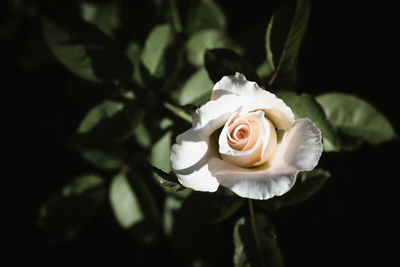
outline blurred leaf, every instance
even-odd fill
[[[140,45],[136,42],[130,42],[127,47],[125,52],[127,56],[131,62],[134,68],[133,67],[132,79],[134,83],[142,87],[146,86],[144,80],[142,76],[142,72],[145,72],[142,70],[141,59],[141,55],[142,51]]]
[[[38,226],[44,230],[50,242],[59,242],[75,238],[97,213],[104,201],[106,192],[105,186],[101,177],[94,174],[87,174],[78,177],[69,184],[63,187],[62,192],[54,196],[43,204],[39,211]]]
[[[257,68],[257,72],[260,78],[263,79],[271,76],[273,72],[271,68],[271,67],[267,61],[265,61]]]
[[[157,168],[160,169],[165,172],[168,173],[172,170],[170,160],[170,156],[172,143],[171,141],[172,135],[172,131],[168,131],[152,146],[151,150],[150,159],[150,163]]]
[[[155,27],[150,33],[146,40],[145,45],[142,52],[141,59],[142,62],[152,76],[161,77],[165,74],[167,66],[166,67],[165,61],[166,53],[168,49],[172,44],[175,38],[173,30],[171,26],[167,24],[163,24]]]
[[[266,47],[267,61],[274,73],[270,80],[269,85],[271,85],[278,72],[285,74],[291,73],[294,69],[297,63],[298,54],[303,37],[305,33],[310,15],[311,9],[309,0],[282,0],[270,19],[267,29],[266,36]]]
[[[112,117],[119,112],[123,110],[124,106],[125,105],[119,102],[109,100],[105,100],[105,101],[91,109],[86,115],[80,124],[78,128],[77,132],[82,134],[90,132],[93,128],[103,120],[108,119]]]
[[[123,164],[124,156],[124,155],[117,153],[107,153],[104,151],[97,149],[84,149],[81,153],[82,157],[92,164],[100,168],[108,170],[111,170],[119,168]]]
[[[239,53],[240,51],[239,47],[233,44],[231,40],[221,31],[213,29],[205,29],[194,34],[190,37],[186,44],[187,56],[189,63],[194,66],[198,67],[204,64],[204,54],[207,49],[220,48],[230,48],[234,50]]]
[[[142,119],[144,115],[142,111],[138,109],[133,101],[129,105],[114,101],[108,100],[104,100],[104,101],[91,109],[83,119],[78,128],[77,133],[82,136],[83,141],[90,143],[104,144],[105,143],[122,142],[134,133],[135,128]]]
[[[191,34],[198,31],[205,29],[216,29],[224,32],[227,24],[226,18],[223,12],[213,0],[193,0],[187,16],[186,25],[186,30],[188,34]]]
[[[325,151],[340,151],[340,143],[334,128],[328,119],[327,119],[323,109],[321,107],[314,99],[312,96],[305,94],[297,95],[299,94],[293,92],[284,90],[277,91],[277,96],[283,100],[292,110],[295,115],[295,119],[302,118],[308,118],[314,122],[317,127],[321,130],[323,137],[323,143]]]
[[[129,61],[118,48],[116,43],[110,38],[105,35],[93,25],[82,20],[63,20],[63,22],[57,22],[43,19],[42,26],[44,37],[55,57],[73,73],[84,79],[94,82],[101,83],[103,82],[115,84],[128,83],[132,72],[132,66]]]
[[[167,173],[159,169],[152,166],[151,167],[155,181],[161,186],[168,192],[176,192],[181,191],[187,189],[182,185],[180,184],[176,176],[173,172]]]
[[[80,5],[80,9],[82,18],[86,21],[94,24],[97,28],[110,37],[113,37],[113,33],[117,28],[121,26],[120,16],[119,11],[119,2],[100,3],[86,2],[82,2]]]
[[[140,176],[135,173],[131,173],[128,175],[124,173],[120,173],[113,178],[110,187],[109,196],[111,205],[116,219],[122,228],[126,229],[130,229],[142,222],[146,221],[154,223],[159,221],[158,209],[155,201],[149,189]]]
[[[255,223],[256,234],[254,234],[250,218],[241,218],[236,222],[233,235],[234,245],[235,248],[233,262],[235,267],[250,266],[268,266],[279,267],[284,266],[282,255],[278,246],[275,228],[269,218],[264,215],[256,214],[254,219]]]
[[[123,174],[119,174],[113,178],[110,187],[110,200],[113,211],[116,218],[121,227],[125,229],[129,229],[131,227],[144,219],[144,215],[142,210],[140,206],[140,200],[137,198],[128,181],[128,178]]]
[[[146,148],[150,148],[152,139],[151,141],[150,133],[147,129],[145,124],[142,122],[138,124],[134,131],[134,135],[137,142],[141,145]]]
[[[397,136],[391,124],[377,109],[370,104],[354,95],[339,93],[326,93],[316,97],[317,102],[322,106],[328,118],[337,129],[339,133],[349,137],[363,140],[373,144],[377,144],[394,139]]]
[[[277,196],[268,200],[258,201],[253,202],[261,208],[269,212],[275,211],[284,206],[296,205],[303,202],[308,199],[321,189],[325,183],[327,179],[331,177],[331,175],[328,171],[321,169],[315,169],[308,172],[301,172],[296,179],[296,182],[293,187],[290,191],[281,196]]]
[[[209,75],[211,79],[214,83],[218,82],[223,76],[229,75],[233,75],[238,72],[245,75],[246,79],[250,81],[254,81],[260,84],[260,79],[257,73],[250,63],[241,58],[241,57],[231,50],[221,48],[223,49],[217,49],[207,50],[205,54],[205,66]]]
[[[210,98],[212,89],[214,85],[212,81],[211,81],[205,68],[201,68],[193,74],[184,84],[181,90],[179,91],[178,102],[179,105],[184,105],[191,104],[196,106],[200,106],[206,103]]]

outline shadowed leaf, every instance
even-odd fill
[[[235,248],[233,262],[235,267],[263,266],[266,267],[284,267],[283,258],[277,243],[277,239],[275,229],[269,218],[260,214],[255,214],[255,220],[256,236],[253,232],[252,226],[250,218],[240,218],[235,225],[233,234],[234,248]]]
[[[116,43],[93,25],[82,20],[64,20],[61,22],[43,19],[42,28],[45,39],[55,57],[73,73],[87,80],[98,83],[111,83],[116,85],[129,83],[132,70],[132,66],[129,61],[119,49]]]
[[[246,76],[246,79],[250,81],[256,81],[259,85],[261,81],[257,73],[250,63],[246,61],[230,49],[217,49],[207,50],[205,54],[205,66],[209,75],[211,79],[214,83],[218,82],[223,76],[229,75],[233,75],[238,72]]]

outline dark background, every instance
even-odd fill
[[[65,182],[80,173],[92,170],[68,144],[85,112],[101,99],[101,95],[90,84],[73,77],[67,70],[56,62],[42,39],[37,21],[28,19],[30,9],[13,9],[7,0],[2,3],[0,25],[1,33],[3,112],[5,119],[2,131],[5,136],[2,141],[7,160],[3,165],[4,195],[2,219],[11,225],[3,229],[9,238],[4,241],[7,248],[6,259],[12,267],[30,263],[71,265],[82,263],[91,264],[143,264],[149,260],[155,264],[160,263],[156,258],[166,265],[173,265],[175,258],[168,250],[156,251],[134,242],[117,226],[109,207],[105,208],[95,221],[75,241],[59,244],[49,243],[40,231],[36,229],[37,212],[42,202],[58,191]],[[398,165],[399,140],[378,146],[364,145],[356,152],[323,154],[320,166],[330,171],[332,176],[323,189],[307,202],[295,207],[285,208],[273,215],[278,233],[278,240],[287,266],[400,266],[398,239],[399,184]],[[398,15],[400,10],[395,1],[363,2],[343,0],[333,1],[312,1],[312,14],[299,57],[299,88],[304,92],[317,94],[328,91],[341,91],[355,94],[375,105],[394,124],[397,134],[399,130],[397,117],[398,111],[399,44],[396,37],[399,33]],[[246,1],[236,5],[229,1],[217,1],[227,15],[229,26],[228,34],[248,51],[246,58],[256,66],[264,60],[264,33],[274,1]]]

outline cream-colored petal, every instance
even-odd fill
[[[176,138],[176,143],[172,146],[170,159],[174,173],[176,174],[180,183],[186,187],[188,187],[198,191],[206,191],[213,192],[218,189],[219,184],[215,177],[209,172],[207,162],[210,156],[215,156],[215,152],[209,145],[209,137],[202,141],[193,129],[190,129],[185,132]]]
[[[227,95],[247,96],[248,98],[252,100],[251,104],[248,106],[249,110],[264,110],[266,115],[274,124],[279,129],[288,130],[294,124],[294,115],[290,108],[280,99],[273,94],[261,88],[255,82],[247,81],[244,75],[237,73],[233,76],[225,76],[218,82],[215,85],[212,92],[211,100],[215,100]]]
[[[298,172],[311,170],[316,166],[322,153],[321,131],[308,119],[300,119],[295,121],[293,127],[284,134],[282,141],[275,154],[272,160],[256,168],[244,168],[238,167],[228,162],[215,157],[209,159],[208,164],[211,174],[215,176],[220,184],[230,189],[240,196],[255,199],[267,199],[284,194],[293,186]]]
[[[241,98],[234,95],[226,95],[214,101],[210,101],[206,104],[196,110],[193,127],[177,137],[176,142],[172,147],[170,158],[173,170],[182,184],[187,187],[200,191],[208,191],[212,192],[217,190],[219,184],[216,179],[208,172],[207,162],[210,156],[215,156],[216,152],[214,147],[210,145],[210,137],[213,132],[224,125],[226,121],[233,113],[241,108],[243,104],[246,104],[246,98]]]

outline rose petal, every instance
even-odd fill
[[[182,185],[200,191],[208,191],[213,192],[217,190],[219,184],[214,176],[208,171],[207,162],[209,157],[217,155],[214,146],[209,145],[211,141],[210,137],[213,132],[224,125],[227,119],[236,111],[241,109],[242,105],[247,103],[246,96],[242,99],[234,95],[226,95],[214,101],[210,101],[206,104],[196,110],[193,127],[177,137],[176,142],[172,147],[170,161],[171,159],[172,168]]]
[[[266,133],[264,127],[259,127],[263,125],[265,120],[263,111],[257,111],[248,113],[241,117],[237,119],[239,120],[250,119],[256,122],[259,130],[256,131],[257,136],[250,137],[250,139],[256,138],[255,144],[251,148],[247,150],[237,150],[233,149],[229,144],[228,140],[229,130],[229,124],[230,120],[226,123],[220,134],[218,144],[219,142],[219,151],[224,160],[226,160],[238,166],[248,167],[253,165],[255,162],[259,162],[261,159],[263,149],[264,137],[267,141],[269,138],[269,131]]]
[[[261,88],[254,82],[247,81],[244,75],[237,73],[233,76],[225,76],[218,82],[215,85],[212,92],[211,100],[216,100],[223,96],[229,95],[246,96],[253,102],[248,106],[249,110],[256,110],[260,109],[264,110],[266,115],[274,124],[279,129],[287,130],[294,124],[294,115],[290,108],[280,99],[273,94]]]
[[[267,163],[257,168],[250,169],[241,168],[215,157],[210,158],[208,164],[211,174],[217,177],[218,182],[222,185],[229,188],[240,196],[255,199],[267,199],[284,194],[293,186],[296,176],[299,171],[305,171],[313,169],[317,164],[322,152],[321,131],[308,119],[298,119],[291,129],[286,132],[279,147],[278,147],[270,165]]]

